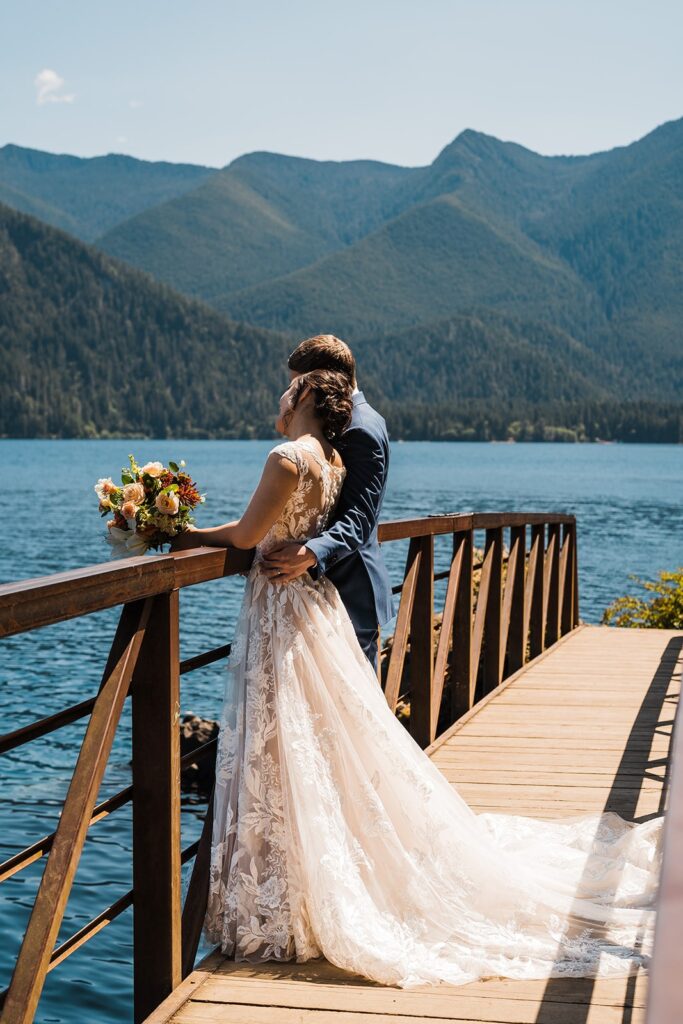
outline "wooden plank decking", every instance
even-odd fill
[[[557,817],[607,809],[638,820],[664,811],[668,773],[668,754],[683,665],[683,634],[670,631],[628,630],[583,625],[513,678],[429,748],[434,761],[477,811],[499,810],[541,817]],[[409,990],[380,986],[344,972],[321,960],[302,964],[237,965],[214,953],[148,1018],[147,1024],[362,1024],[414,1024],[418,1020],[438,1022],[506,1022],[510,1024],[637,1024],[644,1019],[646,976],[609,980],[486,981],[459,987],[441,985]]]

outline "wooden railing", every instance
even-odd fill
[[[664,830],[662,867],[657,900],[657,915],[652,964],[648,988],[646,1024],[679,1024],[683,1019],[683,973],[681,969],[681,931],[683,920],[683,733],[678,712],[675,717],[670,753],[671,767],[669,798]],[[680,674],[677,669],[683,650],[683,639],[679,638],[671,642],[669,655],[670,663],[665,669],[672,679]],[[677,690],[680,695],[680,679]]]
[[[391,708],[395,709],[401,696],[410,697],[410,732],[424,748],[436,739],[437,733],[471,709],[476,701],[491,692],[507,677],[579,624],[575,518],[566,515],[488,514],[436,516],[426,519],[382,524],[379,537],[383,542],[410,538],[404,581],[397,589],[401,595],[393,641],[383,674],[385,695]],[[452,555],[448,571],[434,574],[434,539],[441,535],[453,535]],[[438,639],[434,640],[434,582],[441,578],[448,580]],[[474,561],[476,532],[483,533],[482,561]],[[448,676],[450,693],[449,707],[444,706],[444,688]],[[410,649],[409,673],[403,672],[408,645]]]
[[[215,738],[181,760],[179,750],[180,676],[228,656],[230,644],[181,662],[179,655],[179,589],[245,571],[251,564],[252,552],[203,548],[171,555],[128,559],[0,587],[0,637],[14,635],[123,604],[123,608],[97,695],[0,737],[1,754],[89,715],[88,724],[57,828],[0,864],[0,882],[47,855],[47,861],[9,987],[3,995],[2,1024],[32,1022],[47,973],[133,904],[134,912],[134,1018],[142,1022],[193,968],[205,913],[212,821],[211,799],[200,839],[180,850],[180,774],[182,763],[212,755],[217,745]],[[576,525],[572,516],[524,513],[447,515],[381,524],[380,541],[410,540],[393,642],[386,650],[382,675],[387,702],[395,710],[400,698],[410,703],[409,729],[423,747],[505,679],[578,624]],[[66,904],[89,827],[132,800],[133,818],[133,888],[55,948]],[[132,785],[95,805],[121,713],[128,695],[132,700]],[[434,572],[434,538],[452,535],[452,550],[447,571]],[[446,592],[437,644],[434,640],[434,583],[446,579]],[[181,904],[181,865],[195,858],[184,908]],[[476,532],[484,538],[481,563],[474,560]]]

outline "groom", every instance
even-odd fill
[[[378,520],[385,492],[389,459],[389,443],[385,421],[368,403],[356,383],[355,360],[348,345],[332,335],[319,335],[301,342],[289,357],[288,364],[291,379],[309,371],[323,369],[343,372],[353,385],[353,409],[351,423],[337,446],[347,471],[334,516],[325,532],[302,545],[296,542],[284,543],[270,551],[262,567],[269,577],[285,583],[307,572],[316,580],[322,573],[335,585],[348,612],[361,647],[373,666],[377,666],[379,629],[394,616],[391,585],[377,537]]]

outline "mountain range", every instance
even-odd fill
[[[0,201],[65,231],[49,248],[56,262],[40,269],[53,296],[59,289],[57,250],[73,255],[76,238],[96,246],[86,250],[98,271],[144,291],[163,283],[165,300],[228,332],[260,330],[261,342],[282,353],[298,337],[321,331],[338,333],[352,344],[373,393],[405,421],[406,407],[441,402],[453,411],[499,402],[512,417],[523,405],[526,415],[548,403],[668,403],[677,406],[683,393],[683,119],[663,125],[632,145],[584,157],[546,157],[471,130],[461,133],[428,167],[406,168],[373,161],[323,162],[268,153],[249,153],[221,169],[140,161],[114,154],[89,160],[6,146],[0,150]],[[23,259],[20,245],[14,245],[14,259]],[[5,208],[0,223],[12,218]]]
[[[214,172],[211,168],[162,162],[152,163],[117,154],[91,158],[81,158],[69,155],[53,154],[8,144],[0,148],[0,201],[22,212],[29,213],[86,241],[92,241],[106,231],[146,209],[178,196],[194,188]]]

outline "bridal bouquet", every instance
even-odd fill
[[[107,523],[108,531],[107,538],[118,556],[142,555],[150,548],[159,550],[176,535],[185,531],[194,521],[191,511],[206,498],[200,495],[194,482],[184,470],[185,463],[169,462],[167,466],[157,460],[139,467],[133,455],[129,455],[129,468],[122,469],[120,486],[110,478],[100,478],[94,488],[99,500],[101,516],[114,515]]]

